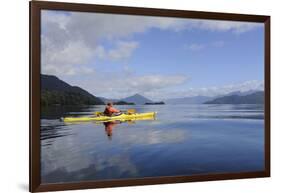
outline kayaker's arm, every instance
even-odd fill
[[[115,108],[111,107],[110,110],[112,113],[119,113],[121,111],[116,109]]]

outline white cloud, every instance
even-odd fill
[[[221,40],[217,41],[215,41],[211,43],[212,46],[217,47],[223,47],[225,44],[225,42]]]
[[[162,75],[147,75],[145,76],[141,76],[134,78],[133,78],[127,83],[129,84],[131,88],[133,88],[142,93],[144,93],[152,90],[159,91],[159,89],[168,88],[184,83],[187,79],[187,77],[182,75],[170,75],[166,76]]]
[[[239,91],[244,92],[252,90],[264,90],[264,82],[256,80],[247,81],[239,83],[229,84],[222,86],[209,86],[196,88],[188,86],[188,82],[189,78],[183,75],[161,75],[157,74],[151,75],[145,75],[141,76],[131,72],[132,73],[125,74],[115,73],[111,73],[103,74],[97,73],[93,76],[92,74],[86,75],[79,79],[74,82],[70,79],[65,81],[73,85],[78,85],[83,88],[95,95],[110,98],[115,98],[120,99],[138,93],[143,95],[154,100],[162,100],[170,98],[176,98],[198,96],[214,96],[225,95],[232,92]]]
[[[220,32],[230,31],[236,34],[240,34],[251,30],[256,28],[259,27],[263,26],[264,25],[260,23],[246,22],[228,21],[212,20],[191,20],[190,23],[189,27],[199,29],[211,31],[222,31]]]
[[[225,42],[221,40],[217,41],[215,41],[206,43],[202,44],[204,43],[198,43],[184,44],[184,48],[189,50],[192,51],[200,51],[204,49],[211,48],[220,48],[224,46],[225,44]]]
[[[73,85],[78,85],[87,90],[95,95],[101,96],[109,98],[121,98],[129,96],[138,93],[149,97],[153,97],[153,93],[158,93],[158,95],[164,90],[168,90],[183,84],[188,81],[188,77],[181,75],[156,75],[158,74],[150,75],[139,75],[132,73],[127,75],[118,73],[112,73],[102,74],[96,73],[95,76],[87,75],[89,76],[84,76],[78,80],[74,82],[70,79],[65,80],[69,83]]]
[[[239,34],[246,32],[262,25],[263,24],[241,22],[206,20],[185,19],[161,17],[135,16],[91,13],[81,12],[71,12],[43,10],[41,15],[42,21],[42,69],[42,73],[49,73],[57,75],[75,75],[79,66],[92,62],[99,58],[107,59],[116,61],[125,59],[130,57],[139,44],[135,41],[129,40],[137,33],[144,33],[150,29],[155,28],[162,30],[167,30],[176,31],[197,29],[213,31],[228,31]],[[117,47],[114,49],[108,49],[101,45],[101,41],[109,41]],[[193,49],[200,49],[197,44]]]
[[[123,60],[128,58],[132,55],[134,50],[138,47],[138,42],[126,40],[132,35],[136,33],[141,33],[151,28],[158,28],[164,30],[170,29],[173,30],[178,30],[181,28],[182,22],[172,18],[157,18],[121,15],[87,13],[79,12],[69,12],[67,13],[59,11],[48,11],[42,10],[42,73],[51,73],[57,75],[75,75],[76,69],[80,66],[96,59],[110,60],[115,61]],[[110,41],[114,48],[106,48],[99,43],[104,40]],[[70,68],[67,70],[64,68]]]
[[[119,61],[130,58],[130,57],[136,48],[137,49],[139,45],[138,42],[134,41],[117,41],[114,48],[107,49],[106,50],[104,46],[98,45],[93,52],[94,57],[104,60]]]
[[[188,44],[188,49],[192,51],[198,51],[203,49],[207,46],[203,44],[194,43],[189,45]]]
[[[46,38],[42,38],[42,48],[41,59],[42,73],[48,74],[61,75],[72,75],[76,74],[77,69],[81,68],[81,66],[77,66],[77,64],[85,64],[89,61],[92,56],[93,50],[85,45],[83,42],[72,42],[62,47],[57,46]]]
[[[241,83],[231,84],[226,85],[222,86],[211,86],[198,88],[194,88],[190,87],[185,89],[178,90],[175,92],[167,91],[166,93],[162,93],[165,97],[163,98],[174,98],[183,97],[202,96],[214,96],[225,95],[229,93],[238,91],[243,92],[254,90],[264,90],[264,83],[263,81],[253,80],[249,80],[251,81],[246,81]],[[157,96],[160,97],[161,99],[161,96]]]
[[[177,128],[169,129],[162,128],[161,130],[152,131],[148,132],[143,132],[143,130],[135,130],[133,131],[134,135],[128,133],[128,137],[124,138],[120,141],[128,146],[129,144],[129,146],[133,144],[142,144],[151,145],[165,143],[165,144],[170,143],[179,143],[181,142],[187,137],[188,133],[185,129],[181,129]],[[157,124],[157,120],[153,123]],[[123,136],[119,136],[117,137],[121,137]],[[143,137],[138,137],[141,136]]]
[[[128,58],[131,56],[133,51],[138,47],[138,43],[136,42],[130,41],[132,42],[119,41],[118,43],[117,41],[117,45],[116,49],[109,50],[107,56],[108,54],[108,58],[112,60],[120,60]]]

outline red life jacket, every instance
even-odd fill
[[[104,111],[104,114],[108,116],[111,116],[113,113],[108,109],[111,108],[107,106]]]
[[[119,113],[120,111],[110,106],[107,106],[104,112],[104,114],[108,116],[111,116],[115,113]]]

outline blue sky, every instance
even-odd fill
[[[157,73],[166,74],[184,74],[192,79],[187,85],[194,86],[206,86],[230,84],[236,82],[241,82],[249,80],[263,80],[263,29],[259,28],[250,32],[238,35],[237,34],[222,32],[211,32],[199,30],[190,30],[179,33],[169,31],[153,30],[146,34],[137,35],[136,39],[141,42],[139,48],[136,52],[130,63],[131,67],[137,70],[139,74]],[[139,65],[144,64],[144,69]],[[191,47],[193,45],[198,47]]]
[[[42,49],[42,73],[55,75],[69,83],[83,88],[95,95],[111,98],[120,98],[134,94],[139,93],[155,100],[177,97],[195,96],[199,95],[212,96],[229,93],[234,91],[263,90],[264,40],[263,24],[256,23],[185,19],[104,14],[51,11],[42,11],[42,33],[41,37]]]

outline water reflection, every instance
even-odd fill
[[[131,160],[130,155],[124,152],[119,154],[113,153],[109,155],[105,153],[101,153],[98,155],[94,155],[90,159],[85,157],[85,155],[81,155],[82,157],[75,158],[75,160],[59,163],[59,165],[55,165],[52,160],[48,160],[43,164],[42,169],[42,182],[45,183],[74,182],[72,181],[85,181],[90,180],[94,178],[99,179],[105,178],[106,179],[114,179],[114,176],[119,176],[119,178],[134,177],[138,177],[138,171],[136,166]]]
[[[50,146],[56,140],[57,140],[56,138],[66,137],[67,136],[72,135],[71,129],[67,127],[62,123],[58,120],[48,121],[42,120],[41,122],[41,126],[40,139],[42,143],[40,144],[43,146]]]
[[[55,110],[53,114],[50,108],[47,114],[42,114],[41,125],[41,177],[42,183],[76,182],[80,181],[161,176],[178,175],[190,175],[203,173],[257,171],[263,170],[264,164],[264,140],[263,106],[247,105],[200,105],[172,106],[167,105],[159,106],[135,106],[135,107],[138,112],[158,111],[157,120],[149,120],[122,122],[118,121],[103,123],[95,123],[91,122],[72,124],[66,124],[59,121],[60,117],[69,115],[78,116],[90,114],[94,111],[100,111],[104,106],[74,108]],[[121,106],[122,110],[131,107]]]
[[[122,123],[119,121],[114,121],[110,122],[105,122],[103,123],[105,127],[105,131],[107,135],[109,140],[111,140],[113,132],[113,128],[117,126],[115,125]]]

